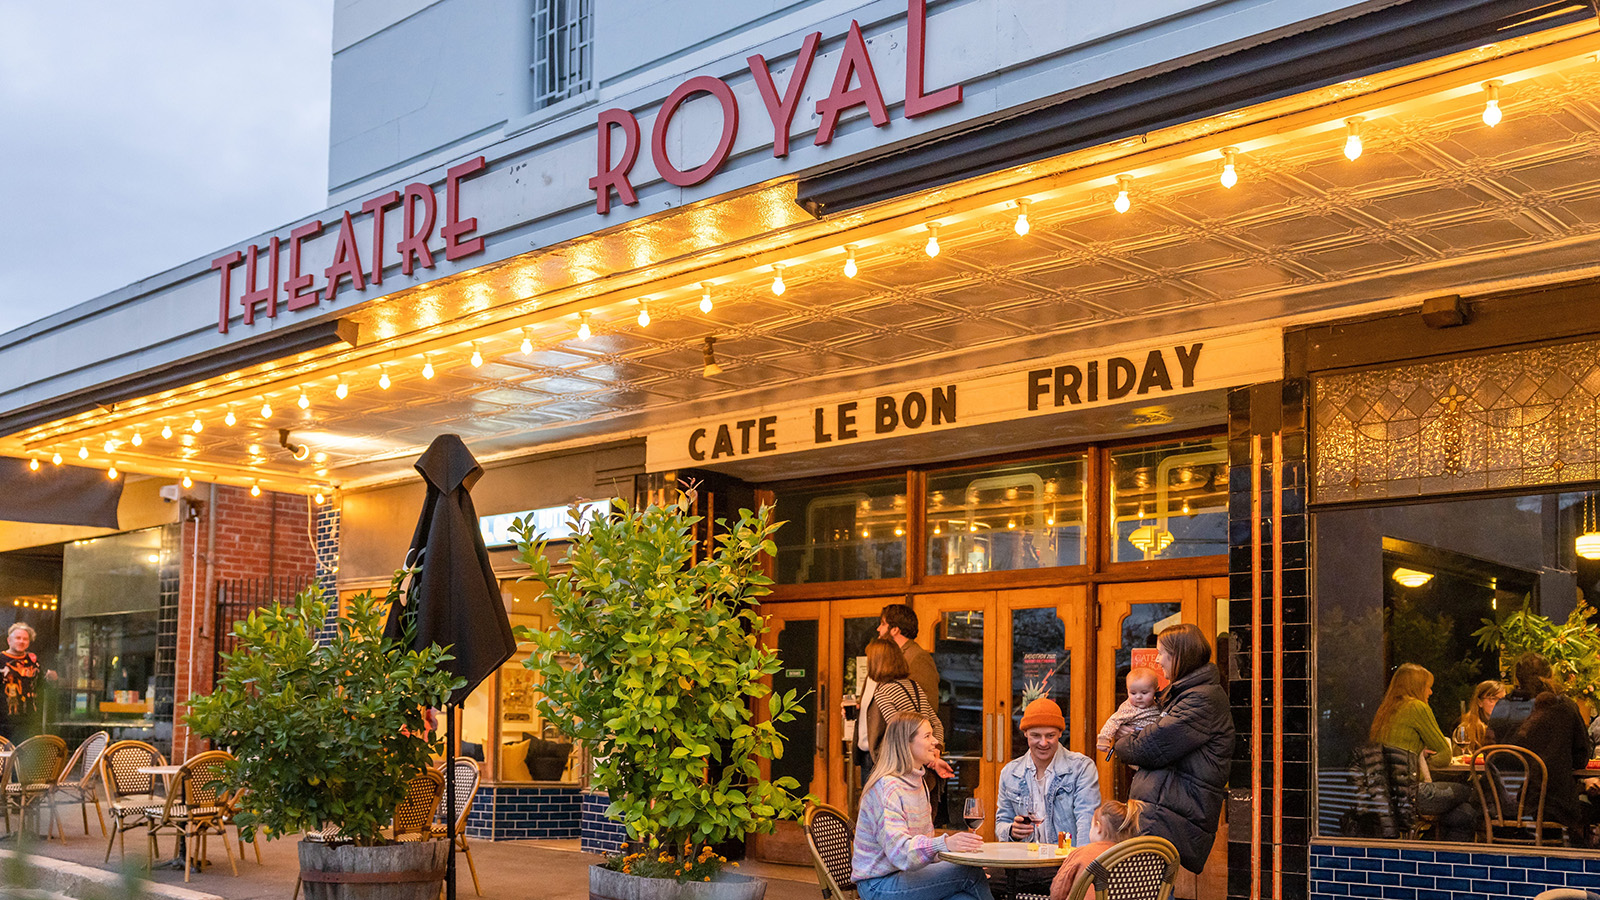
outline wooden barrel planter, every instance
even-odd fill
[[[301,841],[298,846],[303,891],[306,900],[438,900],[445,876],[449,844],[441,839],[370,847],[309,841]]]
[[[671,879],[648,878],[614,871],[598,866],[590,866],[590,900],[763,900],[767,883],[761,879],[728,872],[721,872],[710,882],[680,883]]]

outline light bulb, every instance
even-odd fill
[[[342,378],[340,378],[335,389],[335,396],[339,399],[345,399],[348,395],[349,391],[349,387]]]
[[[114,464],[107,469],[107,477],[111,480],[116,480],[120,474]]]
[[[310,403],[309,398],[305,392],[301,391],[297,400],[297,405],[303,410],[309,409]]]
[[[786,291],[786,286],[782,276],[784,265],[780,263],[772,266],[775,274],[772,283],[771,288],[774,295],[780,296]]]
[[[59,452],[55,452],[52,456],[51,461],[54,466],[61,466],[63,459]]]
[[[77,454],[80,460],[87,460],[89,453],[86,446],[80,446]]]
[[[1503,83],[1499,80],[1491,80],[1483,83],[1483,88],[1487,95],[1482,117],[1484,124],[1490,127],[1496,126],[1502,119],[1502,114],[1499,104],[1499,89]]]
[[[584,312],[580,314],[580,324],[577,331],[577,335],[579,339],[585,341],[589,340],[592,335],[592,330],[590,326],[590,313]]]
[[[648,305],[644,301],[640,301],[640,310],[637,317],[637,322],[640,327],[648,327],[651,321]]]
[[[939,223],[934,222],[928,225],[930,235],[925,245],[925,251],[929,257],[937,257],[940,252],[940,246],[938,242],[938,233]]]
[[[163,425],[160,434],[163,439],[171,439],[173,435],[172,428],[168,425]]]
[[[326,461],[327,457],[326,453],[318,451],[320,452],[315,453],[313,457],[313,461],[318,464],[322,464]]]
[[[263,419],[268,419],[272,416],[273,412],[272,408],[269,402],[265,401],[260,409],[260,413]]]
[[[386,371],[386,370],[380,372],[380,377],[378,380],[378,384],[381,389],[385,390],[389,389],[391,385],[391,381]]]
[[[116,450],[116,442],[112,440],[107,440],[103,445],[103,449],[108,455]]]
[[[469,360],[472,367],[477,368],[481,367],[483,365],[484,361],[480,351],[476,345],[474,345],[472,354]]]
[[[248,445],[247,452],[252,456],[259,456],[261,453],[261,448],[259,444],[251,443],[253,444]]]
[[[250,492],[252,497],[259,497],[261,494],[261,489],[258,483],[253,483]]]
[[[531,355],[533,351],[533,345],[530,336],[525,332],[519,347],[520,351],[523,355]]]
[[[1032,228],[1028,218],[1028,210],[1032,202],[1027,199],[1018,200],[1018,213],[1014,225],[1014,231],[1019,236],[1026,236]]]
[[[142,433],[136,431],[132,437],[131,442],[133,446],[137,447],[142,446],[143,440]]]
[[[848,278],[854,278],[858,272],[858,268],[856,260],[856,245],[845,245],[846,259],[843,268],[843,274]]]
[[[1224,160],[1224,165],[1220,180],[1223,187],[1230,189],[1236,185],[1238,180],[1235,163],[1236,148],[1229,147],[1223,150]]]
[[[29,463],[29,467],[31,471],[38,471],[40,467],[39,459],[35,458],[31,458]]]
[[[430,359],[425,357],[425,362],[421,371],[422,377],[426,380],[433,379],[435,372]]]
[[[1362,155],[1363,145],[1361,134],[1361,125],[1364,119],[1358,116],[1346,119],[1347,131],[1346,141],[1344,147],[1344,154],[1349,161],[1354,161]]]
[[[1114,210],[1120,214],[1128,212],[1131,207],[1131,201],[1129,197],[1129,176],[1123,175],[1117,178],[1119,191],[1113,203]]]
[[[233,426],[237,423],[237,418],[233,410],[229,409],[226,413],[224,419],[225,425],[229,426]]]
[[[202,433],[204,426],[202,420],[196,417],[192,422],[190,428],[193,433]]]
[[[323,504],[325,501],[325,495],[320,491],[314,494],[314,499],[315,503],[319,505]]]
[[[702,284],[702,294],[699,306],[700,311],[704,314],[712,313],[713,305],[711,294],[711,285],[708,281]]]
[[[181,480],[182,487],[186,489],[192,488],[193,484],[192,478],[185,472]]]

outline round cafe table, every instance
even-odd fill
[[[171,780],[181,769],[181,765],[152,765],[135,768],[135,771],[140,774],[162,777],[167,790],[171,790]],[[177,855],[172,859],[152,864],[152,868],[161,869],[185,869],[185,849],[186,835],[180,830],[177,836],[175,848]]]
[[[1016,871],[1023,869],[1058,869],[1066,859],[1066,853],[1058,853],[1054,843],[1040,844],[1041,850],[1029,852],[1028,843],[1016,842],[985,842],[980,850],[969,852],[942,851],[938,856],[942,860],[968,866],[1003,869],[1006,874],[1005,894],[1014,896],[1016,892],[1015,883]]]

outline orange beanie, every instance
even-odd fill
[[[1020,724],[1020,730],[1025,732],[1031,728],[1049,727],[1064,731],[1066,722],[1060,708],[1056,702],[1048,698],[1042,698],[1032,701],[1025,709]]]

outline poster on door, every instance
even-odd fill
[[[1155,670],[1158,674],[1158,689],[1165,689],[1169,682],[1165,672],[1158,663],[1158,647],[1137,647],[1131,649],[1131,668],[1143,667]]]

